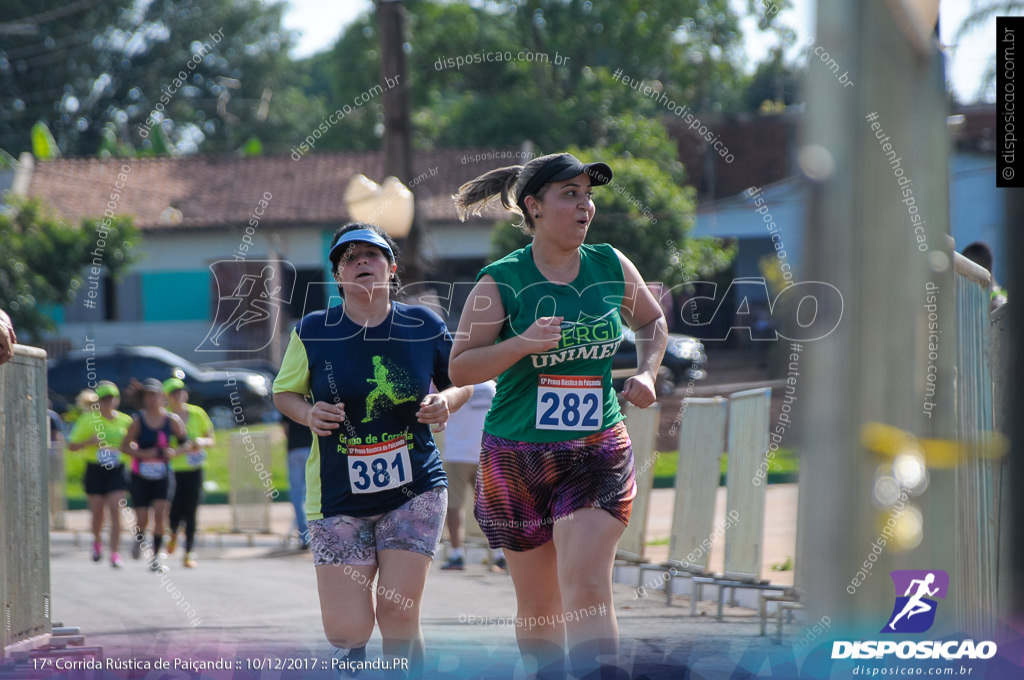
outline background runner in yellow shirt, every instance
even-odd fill
[[[175,486],[169,516],[170,538],[167,549],[169,555],[176,550],[178,529],[183,523],[185,534],[185,552],[183,563],[186,568],[195,568],[197,564],[193,550],[197,521],[197,514],[203,486],[203,469],[206,463],[207,453],[206,449],[214,445],[215,441],[213,424],[207,413],[199,406],[187,403],[189,394],[182,380],[176,377],[165,380],[163,384],[164,391],[168,398],[168,408],[183,421],[188,439],[187,447],[178,447],[178,454],[169,460],[170,468],[174,472]]]
[[[98,399],[76,421],[68,438],[68,450],[83,452],[88,461],[84,477],[84,485],[90,511],[93,537],[92,556],[93,561],[100,561],[102,554],[101,532],[104,519],[104,508],[109,509],[110,519],[109,545],[111,565],[115,568],[121,567],[122,561],[119,552],[120,525],[119,502],[124,496],[127,485],[123,460],[120,448],[125,434],[132,422],[131,417],[117,410],[119,403],[119,391],[116,385],[109,381],[100,381],[94,390]]]

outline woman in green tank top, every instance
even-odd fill
[[[584,244],[595,211],[590,188],[608,183],[613,175],[606,163],[584,164],[569,154],[556,154],[492,171],[463,185],[455,199],[461,220],[496,201],[524,218],[520,227],[533,236],[532,244],[484,268],[464,308],[450,363],[450,377],[457,386],[497,379],[497,393],[486,421],[476,493],[475,515],[492,548],[503,547],[518,600],[517,637],[529,673],[558,676],[564,671],[566,642],[574,675],[581,678],[617,652],[618,636],[611,591],[613,555],[628,518],[636,487],[631,450],[611,380],[611,359],[619,345],[623,321],[636,331],[640,368],[625,382],[622,397],[642,409],[655,401],[655,378],[666,346],[667,332],[662,310],[631,261],[608,244]]]

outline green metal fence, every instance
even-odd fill
[[[1007,477],[1007,458],[997,455],[996,434],[998,428],[995,420],[993,376],[1006,372],[1005,368],[994,362],[992,325],[990,320],[988,287],[990,283],[989,272],[955,253],[956,335],[956,412],[957,440],[964,444],[962,459],[956,467],[955,488],[955,548],[957,569],[954,575],[958,596],[955,600],[958,622],[963,630],[984,639],[992,638],[999,607],[1000,534],[1003,504],[1007,499],[1003,486]],[[1008,593],[1003,593],[1003,601],[1009,601]]]
[[[721,473],[720,464],[721,457],[726,448],[726,432],[729,402],[724,397],[709,398],[687,398],[684,402],[686,410],[680,424],[679,459],[675,482],[675,492],[669,556],[669,563],[690,572],[704,575],[709,572],[710,549],[695,550],[712,535],[715,503]]]
[[[656,403],[645,409],[641,409],[627,403],[624,407],[627,428],[632,444],[636,469],[637,496],[634,500],[629,524],[618,542],[616,558],[632,562],[645,562],[646,530],[654,472],[653,467],[657,457],[656,449],[660,418],[661,405]]]
[[[46,404],[46,353],[40,349],[18,345],[14,359],[0,367],[0,534],[0,600],[3,616],[0,627],[0,659],[16,651],[47,643],[51,632],[50,607],[50,564],[48,524],[48,454]]]
[[[759,388],[729,394],[729,423],[727,437],[728,464],[727,475],[727,516],[739,518],[726,532],[724,563],[724,576],[728,579],[756,582],[761,581],[761,567],[764,539],[764,517],[767,485],[756,483],[758,470],[764,461],[769,448],[769,429],[771,394],[771,388]]]
[[[881,629],[894,602],[893,569],[929,569],[957,573],[955,515],[970,510],[955,505],[956,469],[929,465],[924,472],[915,446],[901,449],[916,466],[917,484],[894,468],[895,457],[865,444],[864,432],[878,424],[906,434],[904,441],[956,439],[955,276],[949,242],[949,157],[951,148],[943,55],[934,37],[934,24],[923,20],[910,3],[879,0],[833,0],[817,3],[815,43],[852,83],[840,83],[833,71],[816,58],[808,60],[807,118],[799,160],[812,192],[805,234],[803,277],[832,284],[842,293],[842,306],[825,301],[818,314],[841,314],[841,323],[830,336],[807,343],[800,364],[800,412],[793,429],[801,455],[796,586],[806,602],[808,621],[829,617],[837,623],[833,634],[859,636]],[[940,608],[930,634],[938,637],[960,633],[952,606]],[[931,342],[929,324],[934,322],[939,341]],[[934,320],[926,307],[934,292]]]
[[[271,534],[270,512],[271,502],[278,494],[275,484],[281,481],[273,479],[270,473],[272,451],[270,434],[265,431],[250,432],[244,429],[231,435],[229,454],[229,474],[230,482],[229,501],[231,508],[232,532],[252,534],[256,533]]]

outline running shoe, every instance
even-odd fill
[[[195,568],[198,566],[197,561],[193,552],[189,552],[184,555],[183,566],[186,568]]]
[[[464,570],[465,568],[464,558],[461,556],[456,558],[449,558],[446,564],[442,565],[441,570]]]
[[[174,554],[177,544],[178,537],[176,532],[171,535],[167,544],[167,554]]]
[[[492,561],[490,566],[490,570],[495,573],[507,573],[508,569],[507,563],[506,559],[502,556]]]
[[[116,552],[111,552],[111,568],[120,568],[124,565],[120,554]]]
[[[93,542],[91,560],[98,563],[101,559],[102,553],[102,546],[101,542]]]
[[[150,564],[150,570],[159,573],[165,572],[169,569],[158,560],[160,559],[154,558]]]
[[[350,667],[346,662],[360,663],[365,661],[366,657],[366,645],[361,647],[349,649],[347,654],[342,658],[339,664],[338,677],[356,677],[359,673],[361,669]],[[339,649],[336,653],[336,655],[340,654],[343,650]]]

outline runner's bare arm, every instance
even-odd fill
[[[428,424],[445,424],[451,414],[458,410],[472,396],[473,386],[456,387],[452,386],[439,392],[428,394],[420,403],[420,409],[416,414],[418,422]]]
[[[216,441],[214,431],[212,427],[211,427],[200,436],[191,441],[192,445],[192,450],[196,451],[214,446]]]
[[[616,249],[622,267],[626,286],[626,295],[619,310],[628,325],[635,331],[638,360],[638,372],[626,380],[623,391],[624,398],[640,408],[646,408],[656,401],[655,383],[667,344],[668,337],[667,326],[661,307],[642,278],[634,264]]]
[[[176,447],[169,447],[165,448],[165,452],[168,457],[173,457],[179,455],[184,455],[187,451],[191,449],[191,443],[188,439],[186,429],[184,423],[176,413],[169,413],[169,418],[174,435],[180,445]]]
[[[471,398],[474,391],[474,386],[469,386],[458,387],[451,385],[440,393],[445,396],[448,403],[450,413],[456,412]]]
[[[94,444],[99,444],[100,442],[98,435],[94,434],[87,440],[82,442],[67,442],[66,446],[71,451],[76,451]]]
[[[463,312],[455,339],[449,366],[449,375],[455,385],[471,385],[481,383],[494,378],[531,353],[545,351],[557,347],[561,337],[561,317],[539,317],[525,333],[496,343],[504,323],[506,315],[495,280],[488,275],[483,275],[471,292]]]
[[[5,311],[0,308],[0,364],[5,363],[14,356],[14,345],[17,341],[13,325],[9,317]]]
[[[295,421],[307,425],[317,436],[329,436],[332,430],[337,429],[346,417],[343,403],[331,404],[327,402],[319,401],[314,404],[310,404],[303,395],[292,392],[279,392],[274,394],[274,404],[285,415]]]
[[[142,459],[147,457],[142,455],[142,451],[138,446],[137,441],[140,431],[140,427],[138,417],[134,417],[122,441],[121,448],[122,452],[133,457]]]

